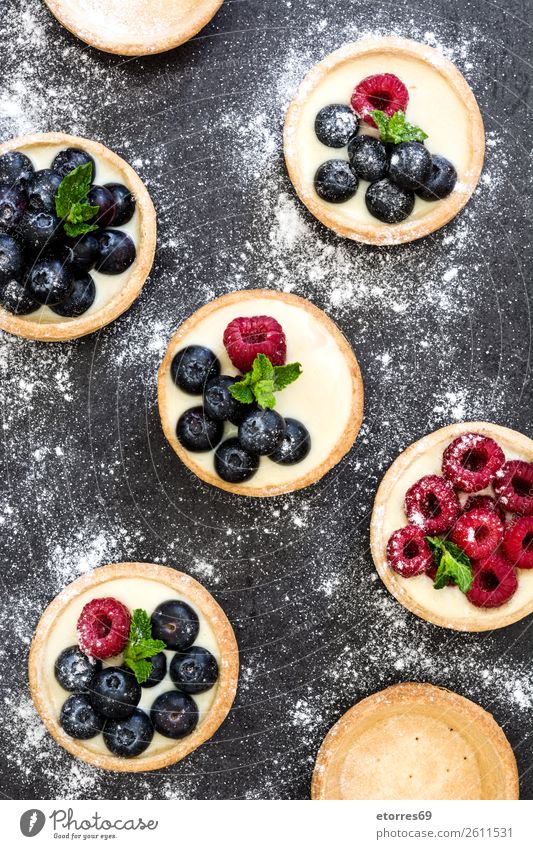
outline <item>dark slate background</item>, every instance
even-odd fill
[[[40,345],[2,336],[0,347],[3,416],[1,532],[3,598],[1,678],[5,693],[2,753],[4,794],[16,798],[308,798],[313,761],[327,729],[358,699],[400,680],[424,680],[449,687],[483,704],[504,727],[519,761],[522,798],[533,799],[531,618],[494,634],[464,635],[439,629],[406,613],[376,581],[367,543],[372,497],[384,471],[400,450],[432,429],[458,419],[489,418],[532,435],[528,283],[531,261],[529,218],[531,126],[531,4],[525,0],[504,3],[456,0],[357,0],[228,0],[210,26],[189,44],[156,58],[125,60],[91,50],[64,31],[38,1],[1,0],[0,97],[19,103],[20,111],[0,105],[1,138],[32,129],[73,131],[102,140],[129,159],[149,185],[159,216],[159,251],[149,282],[129,313],[95,336],[60,346]],[[75,762],[44,735],[28,701],[25,667],[29,640],[44,606],[69,581],[89,567],[127,559],[163,562],[192,573],[214,593],[234,623],[244,668],[235,708],[215,738],[180,764],[159,773],[132,777],[98,773]],[[183,318],[211,297],[237,287],[288,286],[326,308],[353,344],[363,372],[366,394],[365,425],[348,458],[315,488],[273,501],[244,501],[206,487],[188,475],[164,440],[157,414],[155,376],[167,340]],[[281,156],[281,127],[288,96],[309,67],[331,49],[372,29],[434,40],[452,52],[477,94],[490,138],[486,181],[466,211],[440,233],[416,245],[380,250],[344,243],[318,225],[294,201]],[[308,234],[281,248],[274,234],[276,203],[282,192]],[[331,291],[349,284],[355,293],[338,304]],[[448,266],[460,269],[456,276],[443,278]]]

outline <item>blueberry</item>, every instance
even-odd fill
[[[167,669],[167,662],[165,653],[163,651],[150,658],[152,665],[152,670],[148,679],[140,685],[145,688],[150,688],[155,686],[161,682],[165,677]]]
[[[62,688],[68,691],[78,693],[89,691],[94,678],[101,669],[101,662],[98,660],[94,661],[90,659],[81,651],[77,645],[73,645],[63,650],[56,660],[54,667],[55,677]]]
[[[339,160],[330,160],[322,164],[316,172],[314,183],[316,193],[323,200],[332,203],[342,203],[347,201],[354,196],[358,187],[358,178],[352,170],[348,161],[337,159]]]
[[[114,226],[121,226],[129,222],[134,215],[136,206],[135,200],[128,188],[122,184],[116,183],[108,183],[103,187],[110,191],[113,198],[114,206],[114,213],[113,222]]]
[[[21,221],[27,206],[27,201],[24,193],[19,187],[0,186],[0,231],[11,233],[16,229]]]
[[[233,424],[238,425],[250,410],[250,405],[241,403],[233,398],[228,388],[241,378],[223,375],[210,379],[205,387],[204,394],[204,408],[206,412],[211,418],[223,421],[229,421]]]
[[[77,148],[67,148],[60,151],[53,160],[52,169],[58,173],[63,178],[74,169],[89,162],[93,165],[92,175],[93,179],[95,175],[95,164],[93,159],[89,154],[82,150]]]
[[[398,223],[406,219],[412,212],[415,200],[414,193],[398,186],[386,178],[377,182],[371,183],[367,189],[365,198],[368,211],[375,217],[384,223],[393,224]]]
[[[204,692],[212,688],[218,679],[219,671],[217,660],[207,649],[199,646],[192,646],[186,653],[176,653],[172,659],[169,670],[170,677],[177,689],[182,692],[192,695]]]
[[[96,711],[107,718],[116,719],[123,719],[131,715],[141,699],[141,688],[132,672],[121,667],[110,666],[97,673],[94,678],[90,695],[91,703]]]
[[[48,212],[27,211],[22,219],[19,230],[20,234],[32,252],[37,252],[52,244],[59,239],[62,233],[61,223],[59,219],[55,214]]]
[[[52,311],[61,316],[72,318],[80,316],[86,312],[93,304],[96,296],[96,288],[92,277],[88,274],[83,275],[79,274],[74,276],[71,290],[65,298],[59,303],[51,306]]]
[[[73,282],[73,276],[66,264],[56,259],[43,259],[36,262],[29,273],[28,280],[28,287],[29,293],[37,302],[51,306],[58,304],[68,296],[72,288]]]
[[[387,151],[384,143],[375,137],[367,135],[359,135],[352,140],[348,147],[348,151],[351,167],[354,173],[361,179],[371,182],[379,180],[386,176],[388,168],[388,160]]]
[[[97,270],[105,274],[115,275],[122,273],[128,269],[136,259],[136,251],[134,243],[128,234],[117,230],[108,229],[103,231],[98,237],[99,249],[99,255],[96,264]]]
[[[14,186],[26,184],[32,178],[34,171],[33,165],[30,159],[23,153],[16,151],[12,151],[3,154],[0,158],[0,185]]]
[[[297,420],[292,418],[285,418],[286,433],[276,450],[270,455],[270,459],[282,465],[291,465],[301,462],[308,454],[311,448],[311,440],[309,432],[303,424]]]
[[[285,421],[279,413],[270,409],[258,409],[250,412],[244,419],[239,427],[238,438],[243,448],[252,454],[269,455],[277,449],[285,435],[286,429]]]
[[[105,724],[103,731],[104,742],[109,750],[118,757],[134,757],[143,753],[149,746],[153,738],[154,730],[151,720],[143,710],[136,708],[128,718],[118,720],[108,719]]]
[[[442,156],[434,154],[431,158],[431,167],[429,175],[424,183],[424,185],[417,189],[417,195],[422,199],[427,201],[438,200],[445,198],[453,191],[457,181],[457,171],[451,162]]]
[[[164,736],[174,739],[179,739],[188,735],[195,729],[199,719],[199,713],[196,703],[189,695],[176,691],[169,691],[158,696],[152,705],[150,716],[155,730]]]
[[[161,603],[153,613],[151,618],[153,639],[163,640],[169,649],[180,651],[185,651],[194,643],[198,634],[200,625],[198,616],[191,606],[185,602],[175,599]]]
[[[34,211],[41,212],[56,213],[55,198],[62,178],[54,171],[50,169],[44,169],[36,172],[28,184],[27,189],[28,207]]]
[[[320,142],[325,145],[335,148],[341,148],[347,145],[352,138],[357,133],[359,125],[359,119],[350,106],[343,104],[331,104],[322,108],[317,115],[315,121],[315,132]]]
[[[23,254],[19,245],[13,237],[4,233],[0,233],[0,285],[4,285],[13,279],[18,280],[22,279],[24,264]]]
[[[103,730],[105,720],[98,713],[92,705],[87,694],[76,694],[69,697],[63,705],[60,714],[60,724],[65,732],[70,736],[76,739],[85,740],[93,738]]]
[[[431,155],[425,146],[421,143],[412,141],[401,143],[395,146],[390,159],[389,168],[389,175],[391,180],[402,188],[410,190],[416,190],[424,185],[431,171]]]
[[[177,386],[185,392],[193,395],[202,393],[207,382],[220,374],[220,362],[213,352],[207,348],[197,345],[192,345],[179,350],[172,359],[171,372],[172,379]]]
[[[99,207],[95,217],[91,219],[91,224],[96,224],[102,228],[107,227],[114,222],[114,201],[113,196],[109,190],[103,186],[93,185],[90,189],[87,195],[87,203],[92,206]]]
[[[12,314],[21,316],[29,314],[36,311],[41,306],[31,296],[24,286],[15,279],[13,279],[0,286],[0,304],[4,309]]]
[[[258,455],[250,452],[243,448],[238,438],[230,438],[220,444],[216,450],[214,461],[215,469],[220,478],[225,481],[231,483],[240,483],[250,479],[256,472],[259,466],[259,459]]]
[[[99,255],[99,247],[98,240],[93,233],[88,233],[78,238],[73,238],[68,240],[65,247],[66,253],[66,259],[75,271],[85,272],[90,271],[94,266]]]
[[[176,428],[176,434],[179,441],[189,452],[202,452],[214,449],[221,439],[223,434],[223,423],[208,416],[202,406],[196,406],[185,411],[178,420]]]

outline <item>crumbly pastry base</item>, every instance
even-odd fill
[[[402,605],[416,615],[436,625],[456,630],[474,632],[486,631],[504,627],[518,621],[533,612],[533,595],[519,608],[510,613],[505,606],[491,610],[490,620],[485,611],[472,605],[467,621],[462,617],[438,614],[438,593],[443,591],[435,591],[435,607],[422,606],[409,593],[409,581],[417,579],[403,578],[388,566],[386,550],[388,539],[383,527],[385,511],[393,488],[414,459],[430,453],[439,445],[444,447],[460,435],[467,432],[476,432],[491,437],[500,444],[504,451],[514,450],[529,461],[533,463],[533,441],[519,432],[487,422],[467,422],[447,426],[432,433],[414,443],[398,456],[386,473],[378,489],[374,503],[370,529],[371,552],[377,571],[388,590]],[[518,579],[520,584],[520,570],[518,570]],[[406,516],[404,524],[408,524]]]
[[[131,37],[126,38],[114,32],[108,18],[92,8],[84,9],[82,4],[68,0],[44,0],[54,16],[66,29],[86,43],[102,51],[120,55],[141,56],[166,52],[189,40],[205,27],[222,5],[223,0],[199,0],[183,11],[182,15],[177,14],[176,0],[160,0],[159,8],[154,10],[148,0],[138,9],[133,22]],[[165,17],[166,9],[169,25],[163,37],[158,28],[150,29],[151,16]],[[106,9],[109,15],[109,3],[105,3]],[[126,8],[129,4],[124,0]]]
[[[367,750],[364,742],[372,739],[371,729],[382,723],[389,723],[388,728],[393,730],[395,720],[414,715],[424,731],[424,746],[431,748],[434,734],[434,750],[442,754],[437,783],[433,786],[431,774],[423,774],[425,795],[411,796],[405,789],[405,766],[401,759],[393,757],[396,749],[406,743],[391,732],[389,741],[380,740],[385,750],[391,753],[387,777],[388,783],[397,781],[399,799],[420,798],[433,799],[441,797],[434,794],[447,769],[453,778],[454,795],[446,798],[469,799],[478,797],[482,799],[515,800],[519,798],[519,785],[516,761],[510,745],[503,731],[491,715],[477,704],[453,692],[430,684],[400,683],[362,700],[348,711],[331,729],[324,740],[318,754],[313,774],[311,794],[313,800],[360,798],[349,794],[346,785],[346,765],[351,749],[359,743],[360,754],[371,763],[376,752],[369,746]],[[455,740],[460,736],[476,758],[477,768],[473,767],[481,792],[472,795],[473,788],[462,769],[462,756],[457,754],[457,748],[447,747],[442,735],[443,722],[454,735]],[[411,746],[417,746],[415,737]],[[424,770],[423,761],[419,766]]]
[[[485,145],[483,120],[475,97],[464,77],[453,63],[432,47],[407,39],[395,37],[371,38],[348,44],[330,54],[308,73],[293,99],[287,112],[284,129],[284,153],[289,176],[301,200],[312,214],[323,224],[341,236],[367,244],[382,245],[406,243],[425,237],[443,226],[456,216],[468,201],[478,184],[484,160]],[[305,179],[302,164],[305,159],[305,152],[297,142],[297,132],[303,107],[312,92],[330,72],[343,64],[361,56],[386,53],[425,61],[444,78],[463,103],[469,115],[470,127],[468,166],[455,189],[449,197],[435,203],[432,211],[418,219],[405,221],[396,225],[389,225],[379,222],[368,224],[364,222],[349,225],[334,204],[328,204],[321,200]]]
[[[190,316],[180,327],[171,340],[159,370],[158,383],[158,399],[159,411],[165,436],[180,459],[195,475],[208,484],[237,495],[256,497],[272,497],[304,488],[318,481],[340,461],[350,449],[356,438],[362,422],[364,401],[364,389],[359,365],[350,345],[344,336],[331,319],[320,309],[305,299],[295,295],[271,290],[246,290],[227,294],[205,305]],[[167,413],[167,377],[174,355],[179,348],[183,337],[202,320],[219,309],[231,305],[238,306],[245,299],[263,298],[275,301],[279,300],[312,314],[335,340],[347,362],[352,381],[352,400],[349,421],[341,439],[325,461],[319,464],[307,474],[282,485],[248,486],[244,489],[239,485],[225,482],[214,472],[207,471],[196,463],[192,454],[183,448],[177,439],[175,429],[176,422],[171,420]]]
[[[127,281],[118,294],[104,305],[101,310],[63,322],[31,321],[22,316],[15,316],[0,307],[0,328],[17,336],[40,341],[64,341],[82,337],[98,330],[114,320],[129,308],[139,295],[152,267],[156,244],[156,212],[147,189],[132,167],[119,156],[100,143],[95,141],[62,133],[40,133],[14,138],[0,145],[0,155],[8,151],[19,150],[23,152],[26,148],[39,146],[60,145],[67,147],[81,147],[94,157],[105,160],[121,173],[124,182],[135,197],[139,220],[139,239],[136,246],[137,256]]]
[[[239,666],[238,647],[232,627],[223,610],[207,590],[198,582],[186,574],[161,565],[141,563],[122,563],[103,566],[71,583],[47,607],[39,622],[31,646],[29,660],[29,683],[33,701],[47,729],[56,741],[72,755],[96,767],[119,772],[139,772],[156,770],[178,762],[213,736],[228,714],[236,694]],[[219,676],[215,699],[206,717],[188,737],[176,741],[172,747],[151,756],[149,750],[143,755],[130,759],[116,757],[110,753],[103,755],[91,751],[63,731],[46,695],[44,658],[47,640],[56,618],[65,605],[89,589],[100,586],[112,595],[112,582],[116,579],[138,577],[164,584],[192,602],[201,612],[213,630],[220,650]]]

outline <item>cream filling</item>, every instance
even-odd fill
[[[204,319],[182,338],[176,352],[188,345],[195,344],[206,346],[216,354],[221,363],[221,373],[234,376],[238,373],[229,358],[223,344],[224,330],[233,319],[240,316],[267,315],[279,321],[285,332],[287,343],[287,363],[297,361],[302,364],[303,373],[295,382],[276,395],[276,409],[282,416],[295,418],[304,424],[311,436],[311,450],[305,459],[295,465],[285,466],[275,463],[267,457],[261,457],[258,470],[250,480],[238,485],[244,491],[249,487],[261,487],[286,484],[307,475],[327,460],[342,438],[350,419],[354,388],[349,366],[335,339],[313,315],[298,307],[283,302],[258,298],[244,298],[241,304],[222,307]],[[174,429],[181,414],[190,407],[202,404],[202,396],[193,396],[185,393],[174,384],[169,370],[166,376],[166,407],[164,411]],[[214,474],[214,451],[196,453],[188,452],[191,459],[206,472]],[[237,435],[237,427],[225,422],[223,440]]]
[[[318,140],[314,128],[316,114],[326,105],[336,103],[349,104],[355,87],[365,77],[385,72],[394,74],[402,80],[410,93],[405,116],[409,122],[421,127],[428,135],[425,145],[431,153],[438,153],[451,161],[457,170],[459,187],[467,169],[469,157],[469,119],[468,110],[445,78],[429,63],[413,57],[404,57],[385,52],[351,59],[331,70],[308,95],[303,105],[294,140],[299,154],[306,192],[344,219],[347,225],[361,223],[379,228],[387,226],[369,214],[365,202],[365,194],[369,183],[361,179],[355,196],[342,204],[330,204],[319,199],[314,188],[314,177],[319,166],[329,159],[348,159],[347,148],[338,149],[325,146]],[[414,209],[407,221],[416,220],[435,210],[435,202],[428,202],[416,197]],[[377,135],[377,131],[362,121],[359,132],[363,134]]]
[[[151,615],[155,608],[164,601],[177,598],[187,602],[196,612],[200,621],[200,629],[195,644],[208,649],[220,663],[220,652],[216,637],[209,623],[200,611],[188,598],[178,595],[172,588],[153,580],[142,578],[121,578],[90,589],[67,604],[55,621],[47,642],[44,658],[46,673],[44,677],[47,699],[58,722],[63,704],[72,694],[61,687],[55,678],[54,665],[59,655],[65,648],[78,643],[77,622],[83,606],[93,599],[111,596],[126,605],[131,612],[136,608],[143,608]],[[141,688],[142,694],[138,707],[148,713],[157,696],[168,691],[176,691],[169,676],[167,667],[167,676],[157,685],[150,688]],[[192,697],[199,708],[199,725],[211,709],[219,684],[215,684],[210,690]],[[172,748],[178,741],[163,736],[155,732],[152,742],[144,754],[156,754]],[[76,741],[96,754],[112,754],[104,743],[103,734],[90,739]],[[122,656],[103,661],[103,667],[121,665]],[[166,650],[168,665],[174,652]]]
[[[117,296],[127,282],[135,266],[135,261],[129,269],[118,275],[103,274],[93,269],[88,272],[94,281],[96,290],[95,300],[91,306],[81,317],[89,316],[98,312]],[[36,171],[51,167],[54,158],[60,150],[65,149],[66,145],[50,144],[52,145],[30,145],[19,149],[30,158]],[[100,185],[108,183],[120,183],[127,186],[127,181],[121,171],[103,159],[91,154],[95,162],[94,183]],[[27,315],[22,316],[23,320],[39,323],[59,323],[73,321],[73,318],[60,316],[47,306],[41,306],[39,309]],[[140,237],[139,214],[137,208],[132,219],[124,225],[114,228],[130,235],[137,249]]]

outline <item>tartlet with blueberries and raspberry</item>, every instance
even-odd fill
[[[336,465],[352,446],[362,421],[363,389],[359,366],[350,345],[336,326],[319,308],[298,296],[266,290],[249,290],[232,293],[214,300],[194,313],[174,334],[160,368],[158,384],[159,409],[165,435],[180,459],[203,481],[235,494],[253,496],[271,496],[300,489],[315,482]]]
[[[437,625],[464,631],[484,631],[506,626],[533,612],[533,441],[517,431],[486,422],[470,422],[444,427],[414,443],[397,458],[385,475],[376,495],[371,524],[371,550],[378,573],[391,593],[409,610]]]
[[[95,766],[116,771],[143,771],[157,769],[177,762],[211,737],[227,716],[235,696],[238,674],[238,650],[233,631],[224,613],[206,589],[188,575],[159,565],[127,563],[101,567],[71,583],[48,607],[39,622],[31,647],[29,665],[31,691],[36,706],[51,735],[70,753]]]
[[[45,341],[73,339],[95,331],[113,320],[128,308],[138,296],[152,266],[156,239],[156,221],[154,208],[146,188],[136,173],[122,158],[97,142],[60,133],[44,133],[14,139],[0,146],[0,328],[20,336]]]
[[[407,242],[426,236],[450,221],[468,201],[480,178],[485,150],[483,121],[474,95],[458,69],[436,49],[410,40],[391,37],[365,39],[345,46],[331,54],[309,72],[290,105],[285,122],[284,139],[285,157],[290,177],[301,200],[315,217],[340,235],[369,244],[391,244]]]

